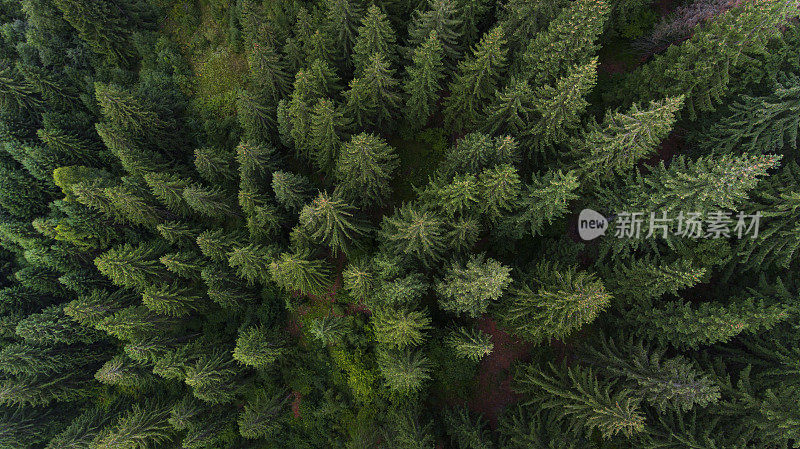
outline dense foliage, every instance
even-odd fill
[[[0,449],[302,448],[715,449],[800,447],[800,260],[798,135],[800,126],[800,0],[690,0],[652,3],[642,0],[237,0],[0,0]],[[711,238],[696,238],[669,226],[642,238],[624,238],[624,212],[677,214],[694,213],[718,218],[761,214],[758,236],[718,232]],[[613,219],[607,234],[589,242],[580,239],[575,225],[584,207]]]

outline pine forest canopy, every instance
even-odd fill
[[[800,446],[800,155],[800,0],[0,0],[0,449],[378,449],[784,449]],[[587,239],[580,216],[594,219],[596,239]]]

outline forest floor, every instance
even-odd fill
[[[515,403],[519,400],[519,396],[511,390],[512,374],[509,369],[514,362],[525,361],[529,358],[532,345],[515,337],[499,327],[495,320],[488,317],[484,317],[478,320],[478,328],[491,336],[494,347],[493,351],[481,361],[473,396],[468,402],[468,406],[472,411],[482,414],[493,429],[497,427],[498,418],[506,407]]]

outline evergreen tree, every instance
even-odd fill
[[[443,61],[450,70],[455,67],[455,62],[460,58],[462,51],[459,41],[461,37],[461,20],[458,16],[457,2],[450,0],[429,0],[427,10],[419,9],[415,10],[408,29],[410,51],[414,50],[415,56],[420,53],[420,49],[426,46],[432,35],[436,35],[439,57]]]
[[[796,149],[800,124],[798,110],[800,110],[800,78],[792,77],[776,86],[773,92],[764,96],[742,96],[740,100],[731,105],[729,114],[725,115],[720,122],[713,124],[710,135],[705,135],[701,143],[705,148],[720,152],[739,150],[751,153],[777,152],[786,147]]]
[[[487,424],[481,416],[472,417],[467,407],[458,407],[453,409],[447,409],[444,414],[443,418],[449,435],[457,443],[459,448],[474,449],[490,449],[494,447],[487,431]]]
[[[275,283],[286,290],[299,291],[305,294],[314,295],[324,294],[330,286],[330,279],[329,281],[330,270],[327,265],[321,260],[309,258],[308,254],[282,253],[278,259],[270,263],[270,272]]]
[[[281,171],[272,172],[272,188],[276,200],[287,209],[292,210],[298,210],[308,200],[311,189],[309,181],[303,176]]]
[[[664,349],[653,349],[631,339],[626,339],[618,343],[611,339],[602,339],[600,345],[589,348],[588,359],[601,371],[625,378],[629,387],[637,396],[644,397],[650,404],[664,411],[672,407],[686,412],[696,405],[703,407],[718,401],[720,397],[720,387],[713,382],[711,377],[701,371],[688,360],[681,356],[666,358]]]
[[[597,178],[614,172],[622,174],[631,170],[638,161],[650,155],[671,130],[683,101],[682,96],[657,102],[651,102],[646,109],[640,109],[635,103],[627,113],[608,111],[602,124],[593,124],[585,130],[582,136],[573,140],[573,150],[578,158],[578,163],[584,173],[591,178]]]
[[[379,308],[373,312],[371,319],[371,323],[375,333],[376,340],[381,344],[391,348],[402,349],[408,346],[418,346],[424,341],[424,333],[432,328],[430,326],[431,321],[426,311],[412,310],[409,309]]]
[[[373,4],[368,8],[361,22],[361,26],[357,29],[357,35],[353,50],[353,63],[356,69],[356,74],[364,74],[367,66],[373,63],[371,61],[377,59],[375,55],[381,55],[380,59],[385,60],[387,67],[395,60],[396,44],[396,39],[394,31],[386,16],[377,5]]]
[[[521,57],[519,70],[523,78],[530,81],[532,86],[537,87],[554,84],[558,80],[568,75],[574,66],[582,66],[588,63],[599,48],[596,41],[605,28],[605,24],[611,12],[611,5],[605,1],[581,0],[572,3],[563,9],[558,16],[548,26],[547,30],[537,34],[529,42]]]
[[[349,118],[360,127],[379,127],[383,125],[391,125],[391,119],[400,106],[401,99],[398,91],[399,82],[394,76],[394,69],[390,68],[390,64],[382,53],[375,53],[362,63],[362,76],[353,79],[350,83],[349,90],[345,92],[346,108]]]
[[[285,342],[280,340],[274,332],[270,332],[262,327],[258,326],[253,326],[241,331],[237,340],[233,353],[233,358],[238,361],[246,365],[259,369],[264,369],[270,367],[279,359],[287,353],[287,346]]]
[[[354,219],[355,208],[342,201],[335,193],[332,197],[323,191],[317,198],[303,208],[300,214],[299,223],[312,240],[330,247],[336,255],[339,251],[348,252],[353,246],[357,238],[364,235],[367,231],[364,225]]]
[[[528,231],[533,235],[542,234],[545,223],[551,224],[553,220],[561,218],[568,209],[569,202],[578,198],[575,192],[579,186],[576,174],[572,171],[566,173],[549,171],[542,175],[532,175],[531,184],[527,185],[521,199],[522,204],[518,212],[512,219],[515,230],[514,235],[519,237]]]
[[[516,169],[512,165],[504,164],[483,171],[480,175],[479,179],[481,195],[481,199],[483,203],[483,212],[489,220],[497,220],[502,217],[505,213],[510,212],[516,207],[517,201],[521,193],[521,181]]]
[[[356,40],[358,30],[357,27],[362,11],[358,3],[350,0],[326,0],[324,3],[326,14],[325,13],[326,20],[324,29],[330,43],[335,47],[332,51],[335,60],[347,68],[353,67],[350,59]]]
[[[567,420],[570,430],[577,433],[588,433],[597,428],[606,439],[620,433],[629,437],[645,430],[645,418],[636,399],[626,390],[612,391],[609,385],[602,385],[592,370],[586,368],[562,366],[560,369],[551,364],[547,370],[531,364],[521,370],[515,375],[516,391],[529,396],[527,403],[536,405],[542,408],[555,410],[558,416]]]
[[[444,77],[443,52],[443,47],[436,31],[431,31],[430,35],[415,48],[412,56],[413,66],[406,66],[406,78],[403,85],[407,98],[405,106],[405,115],[408,121],[416,128],[422,128],[428,121],[435,110],[442,86],[441,82]]]
[[[671,161],[668,168],[662,161],[646,175],[639,174],[634,182],[629,181],[626,187],[627,192],[620,198],[614,200],[604,192],[600,194],[627,211],[664,211],[669,212],[677,210],[694,211],[708,211],[714,208],[735,209],[747,199],[747,192],[755,187],[768,170],[777,166],[781,158],[773,155],[753,156],[735,156],[727,154],[719,157],[701,157],[693,161],[688,160],[681,155]]]
[[[425,356],[420,352],[414,352],[408,349],[400,352],[380,352],[378,361],[381,373],[382,373],[389,389],[401,395],[408,395],[419,391],[430,377],[431,364]]]
[[[569,139],[570,133],[579,128],[580,124],[580,118],[588,105],[586,97],[590,90],[595,86],[597,74],[598,59],[594,58],[584,65],[575,66],[570,69],[567,75],[557,80],[555,84],[542,86],[536,91],[533,106],[537,117],[533,126],[524,134],[531,143],[533,150],[544,151],[551,145],[564,143]]]
[[[443,223],[437,215],[431,212],[415,208],[409,204],[405,204],[394,212],[392,216],[384,217],[381,230],[381,235],[384,241],[398,254],[402,255],[413,256],[425,264],[429,264],[440,259],[444,249],[444,234]]]
[[[342,149],[336,164],[336,174],[342,194],[345,198],[355,200],[367,205],[377,205],[386,200],[391,190],[389,182],[398,165],[397,157],[394,151],[383,139],[373,134],[362,133],[354,136]]]
[[[457,355],[477,362],[478,361],[492,352],[494,348],[490,336],[477,329],[472,329],[460,328],[449,333],[445,340],[446,344],[455,350]]]
[[[486,312],[491,302],[498,300],[511,282],[510,269],[494,259],[486,259],[481,255],[472,257],[464,264],[453,263],[444,276],[437,284],[435,289],[440,297],[440,305],[444,310],[459,314],[463,313],[474,318]]]
[[[502,27],[497,26],[485,34],[474,49],[472,56],[460,62],[455,78],[449,87],[451,94],[445,101],[444,115],[448,127],[456,132],[474,126],[480,118],[480,113],[493,97],[506,63],[506,54],[504,33]]]
[[[500,313],[501,319],[516,333],[531,341],[537,342],[554,338],[564,338],[585,324],[594,320],[609,304],[611,296],[605,289],[602,282],[590,273],[573,269],[561,270],[542,264],[536,272],[538,290],[534,290],[529,284],[523,283],[512,292],[511,297]]]
[[[310,120],[311,143],[313,160],[319,170],[327,173],[331,172],[338,157],[345,131],[350,124],[343,111],[330,100],[321,98],[314,107]]]
[[[727,10],[707,26],[700,29],[681,45],[670,46],[664,53],[655,56],[653,60],[639,67],[628,79],[623,88],[628,96],[633,93],[640,101],[682,95],[686,95],[686,108],[690,118],[694,119],[701,112],[713,110],[715,103],[719,103],[729,88],[732,73],[753,61],[747,55],[764,51],[768,41],[778,33],[781,26],[793,13],[793,3],[773,0],[749,4]]]

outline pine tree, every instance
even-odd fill
[[[502,27],[497,26],[485,34],[473,51],[472,56],[460,62],[458,66],[458,73],[449,87],[451,94],[445,101],[444,114],[447,126],[454,131],[458,131],[473,127],[480,118],[480,113],[493,97],[506,63],[506,54],[504,34]]]
[[[599,125],[593,124],[585,130],[582,136],[573,140],[572,148],[578,159],[577,163],[582,172],[591,178],[598,178],[614,173],[622,174],[631,170],[638,161],[651,155],[656,148],[672,129],[677,114],[683,103],[683,97],[679,96],[651,103],[644,110],[635,104],[626,113],[607,111],[604,121]]]
[[[528,80],[534,88],[552,84],[571,73],[573,67],[586,65],[599,48],[596,41],[605,28],[605,24],[611,12],[611,6],[606,1],[588,0],[579,0],[564,8],[558,16],[549,25],[546,31],[537,34],[528,42],[527,47],[521,57],[519,70],[523,79]]]
[[[436,291],[440,298],[440,305],[444,310],[458,314],[462,313],[475,318],[486,312],[490,304],[499,299],[512,280],[510,275],[511,269],[491,258],[486,259],[481,255],[474,255],[464,264],[454,263],[449,267],[444,276],[436,285]]]
[[[501,319],[516,333],[533,342],[538,342],[554,338],[562,339],[585,324],[594,320],[609,304],[611,296],[605,289],[604,284],[591,273],[576,270],[572,268],[562,271],[545,264],[539,267],[536,272],[538,288],[536,292],[528,283],[523,283],[512,292],[510,300],[503,308],[500,314]]]
[[[407,350],[398,352],[383,352],[379,354],[378,363],[383,376],[389,389],[400,395],[408,395],[419,391],[430,377],[431,363],[420,351],[414,352],[408,349]]]
[[[396,37],[391,25],[386,16],[377,5],[373,4],[367,8],[366,13],[361,22],[361,26],[357,30],[357,35],[353,50],[353,61],[356,71],[356,75],[364,74],[365,69],[375,58],[376,54],[381,55],[381,59],[386,61],[387,68],[396,58]]]
[[[445,339],[445,343],[453,349],[457,355],[477,362],[492,352],[494,347],[490,336],[477,329],[468,329],[462,327],[449,333]]]
[[[377,342],[393,349],[401,349],[411,346],[419,346],[424,340],[425,332],[431,329],[431,320],[427,312],[423,310],[413,310],[405,308],[396,309],[383,307],[374,310],[371,319],[371,324],[374,330]]]
[[[588,433],[597,428],[605,439],[620,433],[626,436],[631,436],[643,431],[645,418],[639,406],[639,402],[627,390],[611,391],[610,386],[601,384],[592,370],[587,368],[562,366],[558,369],[552,363],[547,370],[534,365],[530,365],[522,369],[515,375],[515,391],[530,396],[526,404],[535,404],[542,408],[555,410],[558,416],[567,420],[570,430],[576,433]]]
[[[443,47],[436,31],[431,31],[430,35],[414,49],[412,57],[413,65],[406,66],[406,78],[403,85],[407,98],[404,112],[407,119],[415,128],[423,128],[435,111],[442,87],[441,82],[444,78]],[[438,4],[443,0],[437,0]]]
[[[346,203],[335,194],[331,196],[323,191],[319,196],[301,210],[299,218],[299,225],[305,230],[312,240],[331,248],[334,254],[341,252],[349,252],[356,243],[357,239],[367,233],[366,226],[354,218],[355,208]]]
[[[555,84],[541,86],[536,92],[533,106],[537,117],[535,123],[524,135],[534,150],[545,151],[550,145],[568,142],[571,133],[579,128],[581,116],[589,104],[586,97],[596,83],[598,59],[593,57],[587,64],[572,67],[565,76],[557,80]]]
[[[340,183],[339,187],[343,196],[352,201],[358,201],[366,205],[378,205],[386,200],[391,191],[389,182],[398,165],[398,160],[394,151],[383,139],[373,134],[362,133],[355,136],[347,143],[343,147],[336,164],[336,176]]]

